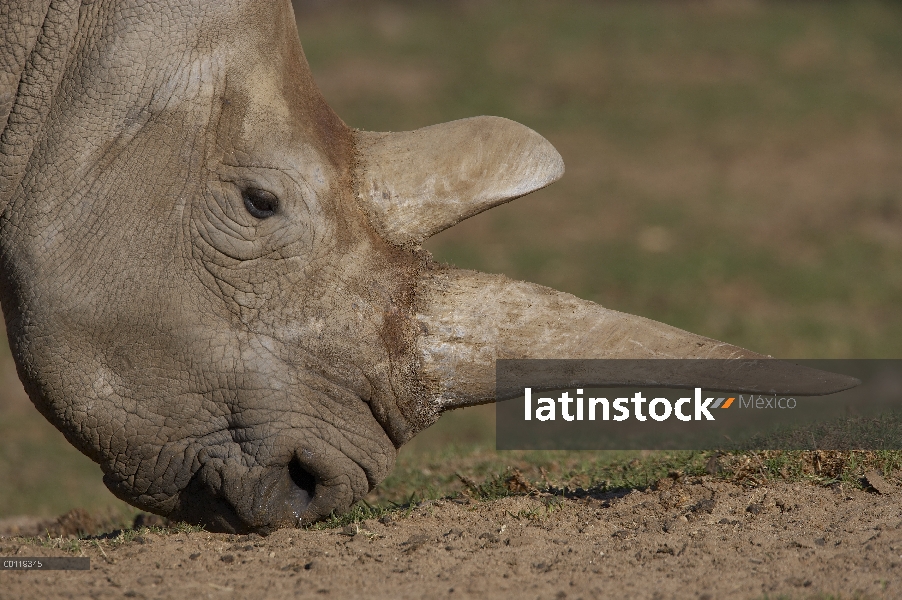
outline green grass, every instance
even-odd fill
[[[403,130],[474,115],[495,114],[523,122],[546,136],[561,152],[568,167],[564,179],[549,188],[477,216],[431,239],[427,246],[438,260],[548,285],[600,303],[783,358],[902,357],[902,70],[902,5],[889,1],[757,3],[534,1],[494,0],[481,2],[329,2],[299,14],[299,30],[312,70],[328,101],[350,126],[374,130]],[[674,469],[696,474],[710,457],[694,453],[495,452],[492,407],[452,411],[401,451],[395,471],[350,515],[330,523],[336,526],[406,509],[422,500],[462,495],[485,499],[509,492],[506,482],[515,471],[539,490],[647,486]],[[100,510],[129,510],[103,488],[99,469],[78,453],[23,400],[15,382],[7,374],[0,398],[0,517],[24,513],[55,516],[77,506]],[[735,472],[753,477],[856,478],[864,463],[848,454],[840,471],[817,475],[807,454],[751,455],[736,460]]]
[[[605,304],[781,357],[892,357],[902,355],[902,314],[892,306],[902,291],[902,77],[896,67],[902,57],[902,7],[890,2],[770,3],[720,9],[687,3],[495,2],[461,3],[354,4],[354,8],[300,14],[300,32],[314,73],[337,112],[352,126],[378,130],[408,129],[476,114],[497,114],[531,125],[559,147],[569,168],[564,180],[548,189],[476,217],[434,238],[428,245],[438,259],[464,267],[494,271],[556,287]],[[655,226],[665,233],[663,244],[643,244],[643,235]]]

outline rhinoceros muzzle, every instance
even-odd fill
[[[188,484],[181,493],[178,507],[169,514],[170,518],[203,525],[211,531],[254,532],[268,532],[279,527],[305,526],[350,506],[357,499],[345,477],[328,479],[316,473],[328,472],[328,468],[317,470],[315,457],[302,449],[287,464],[243,469],[227,464],[217,466],[205,465],[196,471]]]

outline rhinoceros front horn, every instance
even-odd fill
[[[593,385],[634,384],[682,387],[701,384],[711,389],[757,392],[774,391],[774,381],[782,382],[780,392],[808,395],[827,394],[852,387],[860,383],[852,378],[798,366],[640,317],[621,313],[549,288],[492,275],[433,266],[420,280],[418,293],[420,300],[418,349],[423,378],[433,395],[423,400],[436,412],[496,400],[495,363],[496,359],[534,358],[539,359],[761,359],[754,366],[725,370],[715,361],[701,361],[692,368],[674,368],[673,363],[647,364],[632,373],[609,371]],[[386,240],[401,246],[416,246],[428,237],[482,211],[549,185],[564,174],[563,160],[549,142],[525,126],[497,117],[476,117],[403,133],[357,133],[356,185],[358,198],[373,224]],[[514,395],[518,390],[501,390],[502,396]]]
[[[422,281],[421,292],[426,302],[418,318],[421,326],[420,349],[425,376],[436,384],[432,402],[438,411],[503,399],[522,393],[522,389],[496,389],[495,360],[506,359],[747,359],[727,370],[721,361],[702,361],[676,365],[670,361],[609,365],[603,370],[594,370],[587,385],[648,385],[658,387],[702,387],[721,390],[804,395],[829,394],[859,385],[857,379],[792,364],[650,320],[610,309],[543,286],[510,280],[502,276],[453,269],[436,272]]]

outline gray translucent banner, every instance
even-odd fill
[[[19,570],[90,570],[90,559],[86,557],[0,557],[0,571]]]
[[[791,360],[644,359],[640,360],[498,360],[496,367],[496,390],[498,399],[496,426],[497,449],[675,450],[830,449],[902,449],[902,359]]]

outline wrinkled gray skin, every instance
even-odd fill
[[[560,157],[539,134],[504,119],[478,118],[402,134],[373,134],[351,130],[329,109],[316,88],[302,51],[289,1],[6,0],[0,7],[0,237],[3,311],[19,373],[34,404],[76,447],[100,465],[112,493],[145,510],[227,531],[263,531],[310,522],[347,509],[390,473],[398,448],[447,409],[494,400],[494,359],[522,357],[759,357],[754,353],[595,305],[546,288],[432,264],[421,240],[473,214],[546,185],[564,173]]]

